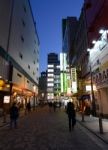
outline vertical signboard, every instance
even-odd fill
[[[71,68],[71,74],[72,86],[72,92],[75,93],[77,92],[77,79],[76,72],[76,68]]]

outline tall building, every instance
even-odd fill
[[[60,62],[58,58],[58,55],[54,53],[49,53],[48,55],[48,59],[47,63],[48,61],[47,72],[47,100],[52,100],[57,99],[60,93]]]
[[[39,40],[36,28],[36,24],[34,20],[29,0],[20,0],[22,1],[16,0],[1,0],[0,3],[0,20],[2,20],[0,24],[0,77],[0,107],[2,107],[6,102],[6,105],[10,103],[14,100],[18,101],[19,102],[23,105],[30,99],[33,104],[33,99],[35,99],[37,95],[38,91],[39,71]]]
[[[72,62],[72,58],[74,55],[74,42],[77,26],[78,22],[76,17],[68,17],[62,20],[62,53],[60,55],[61,77],[61,90],[62,94],[70,96],[69,95],[71,94],[72,88],[71,83],[72,85],[71,79],[71,75],[70,77],[71,71],[71,67],[70,67]]]
[[[41,76],[39,78],[39,100],[40,100],[44,103],[46,101],[47,95],[46,96],[47,92],[47,72],[41,72]]]
[[[85,0],[84,6],[85,10],[86,22],[87,26],[88,44],[89,62],[89,75],[86,79],[89,81],[90,79],[90,84],[92,85],[90,90],[92,94],[92,101],[94,108],[95,111],[98,115],[101,114],[105,117],[108,117],[108,18],[107,20],[108,16],[107,9],[108,11],[108,0]]]

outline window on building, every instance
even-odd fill
[[[21,74],[17,73],[17,76],[21,78],[23,76]]]
[[[27,80],[27,83],[29,83],[29,80]]]
[[[48,72],[54,72],[54,69],[48,69]]]
[[[23,54],[21,53],[19,53],[19,56],[22,60],[23,58]]]
[[[54,78],[48,78],[47,81],[54,81]]]
[[[54,77],[54,74],[48,74],[48,77]]]
[[[24,38],[25,37],[21,36],[21,40],[24,44]]]
[[[23,9],[26,14],[27,11],[25,4],[24,6],[23,4]]]
[[[30,65],[28,65],[28,69],[30,69]]]
[[[54,83],[47,83],[47,86],[50,87],[54,86]]]
[[[35,72],[33,70],[33,75],[35,75]]]
[[[54,67],[54,65],[48,65],[48,68],[50,68]]]
[[[35,45],[36,44],[36,40],[34,40]]]
[[[24,20],[23,19],[21,20],[22,22],[23,27],[27,26],[26,25]]]

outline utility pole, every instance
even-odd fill
[[[93,87],[93,78],[91,66],[90,64],[90,72],[91,84],[91,90],[92,102],[92,115],[95,116],[96,116],[96,108],[95,99]]]

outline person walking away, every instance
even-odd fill
[[[53,105],[51,101],[49,103],[48,101],[49,108],[49,112],[51,112],[52,108]]]
[[[31,113],[31,106],[30,101],[29,101],[26,106],[26,108],[29,114],[30,111]]]
[[[19,112],[18,107],[17,107],[15,102],[14,102],[10,109],[10,127],[11,129],[14,125],[14,128],[17,128],[17,121],[19,116]]]
[[[67,106],[67,110],[66,111],[68,116],[69,126],[69,130],[71,133],[71,130],[73,130],[76,123],[76,115],[74,105],[72,102],[68,102]]]
[[[56,104],[57,104],[55,100],[53,103],[53,105],[54,113],[56,110]]]

